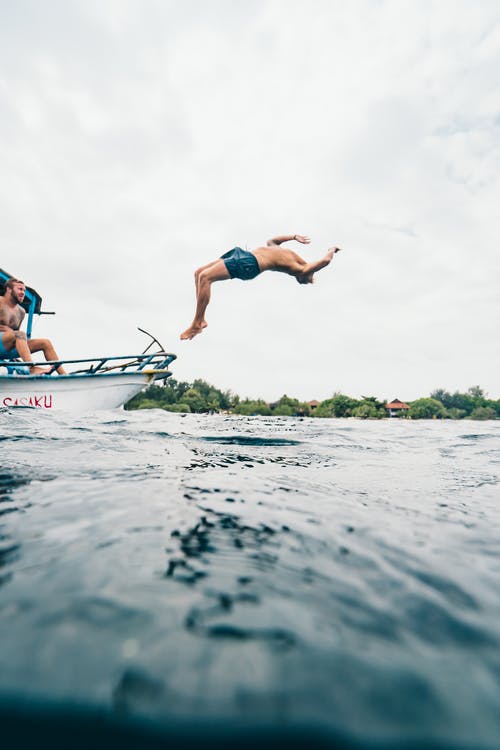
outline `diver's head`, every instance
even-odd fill
[[[306,274],[298,275],[297,274],[296,279],[299,284],[310,284],[314,283],[314,273],[310,273],[312,274]]]

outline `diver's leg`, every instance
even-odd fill
[[[204,316],[205,312],[210,300],[211,290],[211,284],[215,281],[229,279],[230,275],[223,260],[219,260],[200,272],[197,282],[197,303],[195,315],[191,326],[180,335],[181,340],[185,340],[192,339],[203,330],[205,321]]]
[[[213,267],[218,263],[220,259],[211,262],[197,269],[194,274],[195,278],[195,283],[196,295],[198,295],[198,290],[199,280],[200,274],[204,271]],[[202,324],[202,328],[207,327],[207,323],[203,318]]]
[[[218,263],[219,263],[220,258],[216,260],[211,262],[203,266],[202,266],[195,271],[195,279],[196,289],[197,291],[199,277],[202,272],[213,267],[214,266]]]

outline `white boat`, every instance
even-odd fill
[[[36,361],[25,363],[18,359],[0,359],[0,407],[24,407],[48,410],[90,411],[120,407],[151,383],[165,380],[172,375],[169,366],[176,358],[175,354],[165,352],[157,340],[149,334],[153,340],[142,354],[42,362]],[[30,339],[34,314],[52,314],[41,312],[42,299],[35,290],[27,287],[25,300],[22,305],[28,314],[26,334]],[[50,374],[29,374],[29,365],[43,366]],[[54,370],[61,365],[70,372],[66,375],[57,375]],[[0,282],[7,280],[11,276],[0,269]],[[159,351],[149,352],[154,342],[161,347]],[[73,371],[69,366],[77,366]]]

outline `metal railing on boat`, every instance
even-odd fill
[[[62,359],[50,361],[36,362],[32,361],[26,362],[19,359],[6,359],[0,360],[0,367],[7,368],[8,373],[34,367],[50,368],[45,374],[52,374],[58,367],[76,364],[81,365],[89,363],[95,363],[85,367],[69,372],[68,376],[77,375],[101,376],[113,370],[121,372],[132,372],[153,371],[158,373],[159,379],[169,377],[168,367],[176,358],[175,354],[163,351],[158,352],[116,356],[101,356],[79,359]],[[109,365],[110,361],[114,363]]]

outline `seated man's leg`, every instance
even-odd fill
[[[47,361],[54,361],[59,359],[59,358],[50,340],[48,339],[32,339],[27,342],[30,352],[34,353],[40,351],[42,351]],[[56,368],[57,372],[62,375],[67,374],[62,365],[61,365]]]
[[[11,330],[3,332],[0,332],[0,359],[7,359],[11,357],[15,357],[19,356],[15,348],[16,340],[14,331]]]
[[[14,357],[15,358],[19,357],[25,362],[32,362],[32,357],[25,334],[18,331],[10,330],[2,334],[1,339],[2,348],[6,351],[8,358]],[[42,374],[47,371],[38,367],[31,366],[29,369],[30,374]],[[2,353],[0,359],[4,356]]]

